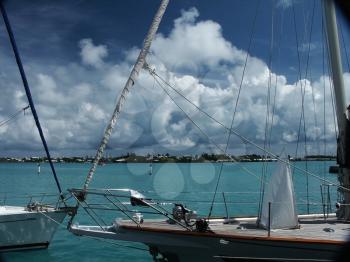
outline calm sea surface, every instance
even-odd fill
[[[202,163],[200,164],[153,164],[151,176],[149,164],[109,164],[99,167],[90,187],[95,188],[131,188],[142,192],[146,195],[163,202],[185,202],[188,207],[197,211],[201,215],[207,215],[221,164],[215,163]],[[152,261],[150,255],[145,251],[118,246],[92,239],[74,236],[62,227],[59,227],[50,246],[47,250],[6,253],[0,254],[0,261],[104,261]],[[223,169],[214,208],[214,212],[219,215],[225,215],[224,196],[228,207],[228,214],[233,215],[256,215],[258,206],[256,203],[259,198],[260,178],[264,167],[264,163],[247,163],[235,164],[225,163]],[[30,163],[10,164],[0,164],[0,203],[27,205],[28,198],[14,197],[17,195],[22,195],[37,193],[56,193],[56,187],[48,165],[41,163],[41,173],[37,174],[37,165]],[[90,165],[86,164],[56,164],[56,169],[63,189],[81,188],[83,184]],[[306,190],[307,176],[295,170],[294,181],[299,213],[306,213],[307,194]],[[321,177],[336,183],[337,179],[334,174],[328,174],[328,168],[335,162],[298,162],[293,164],[304,169],[306,165],[310,171]],[[321,206],[320,181],[314,177],[308,176],[310,212],[322,212]],[[81,209],[75,222],[83,222],[89,220]],[[269,175],[276,168],[277,163],[268,163],[266,168]],[[144,245],[136,245],[132,243],[116,242],[116,244],[140,247],[144,249]],[[336,199],[336,188],[330,187],[333,204]],[[245,168],[256,175],[249,174],[241,168]]]

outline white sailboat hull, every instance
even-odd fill
[[[64,219],[66,215],[66,210],[62,209],[48,208],[42,211],[27,211],[24,207],[10,206],[2,206],[0,209],[0,251],[8,251],[30,249],[47,248],[58,226],[57,222],[61,223]]]

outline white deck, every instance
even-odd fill
[[[27,207],[19,206],[0,206],[0,216],[5,215],[10,215],[23,214],[36,212],[35,210],[33,211],[28,210],[28,208]],[[39,210],[43,212],[52,212],[56,210],[55,208],[51,207],[43,207]]]
[[[6,215],[21,214],[28,213],[28,211],[25,207],[21,206],[0,206],[0,216],[2,215]]]

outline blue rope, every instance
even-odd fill
[[[18,51],[13,33],[11,28],[10,23],[5,10],[2,0],[0,0],[0,7],[1,11],[6,27],[11,43],[16,60],[21,76],[25,90],[31,110],[35,120],[36,125],[38,129],[39,133],[41,139],[48,159],[54,178],[60,194],[61,199],[63,199],[63,196],[60,184],[57,177],[55,169],[53,165],[51,157],[49,151],[39,120],[33,101],[29,87],[28,83]]]

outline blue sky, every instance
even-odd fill
[[[125,82],[159,2],[154,0],[106,1],[18,1],[5,2],[30,83],[35,103],[51,149],[55,155],[93,155],[113,108],[115,100]],[[185,93],[192,101],[224,123],[229,126],[242,72],[242,68],[248,49],[249,38],[258,1],[198,1],[172,0],[169,5],[160,27],[149,57],[149,64],[179,90]],[[299,123],[300,109],[300,92],[297,48],[293,19],[293,3],[296,16],[297,32],[302,78],[304,77],[314,1],[271,0],[260,3],[240,101],[234,126],[254,142],[263,145],[265,126],[267,89],[270,80],[277,83],[275,115],[271,141],[272,149],[277,152],[285,151],[294,152]],[[154,81],[147,73],[143,72],[130,97],[107,150],[112,154],[135,151],[142,153],[152,152],[187,153],[216,152],[216,148],[209,143],[164,94],[160,88],[155,87]],[[326,132],[323,131],[323,83],[329,84],[328,78],[323,78],[322,40],[320,6],[316,0],[310,47],[310,59],[306,87],[308,153],[318,153],[320,146],[315,142],[327,140],[327,153],[335,152],[333,114],[330,101],[326,101]],[[23,89],[2,20],[0,26],[0,74],[2,94],[0,98],[0,121],[4,120],[26,104]],[[0,129],[1,155],[42,155],[41,147],[31,116],[20,116],[17,121]],[[224,147],[226,133],[177,97],[179,102],[216,144]],[[230,146],[230,152],[237,154],[260,152],[233,137]],[[345,42],[348,48],[350,39],[349,29],[340,16],[340,22]],[[348,64],[344,58],[345,81],[349,84]],[[316,102],[316,125],[313,111],[313,98]],[[273,31],[273,51],[270,55],[272,27]],[[346,51],[342,47],[343,59]],[[326,97],[331,96],[327,88]]]

